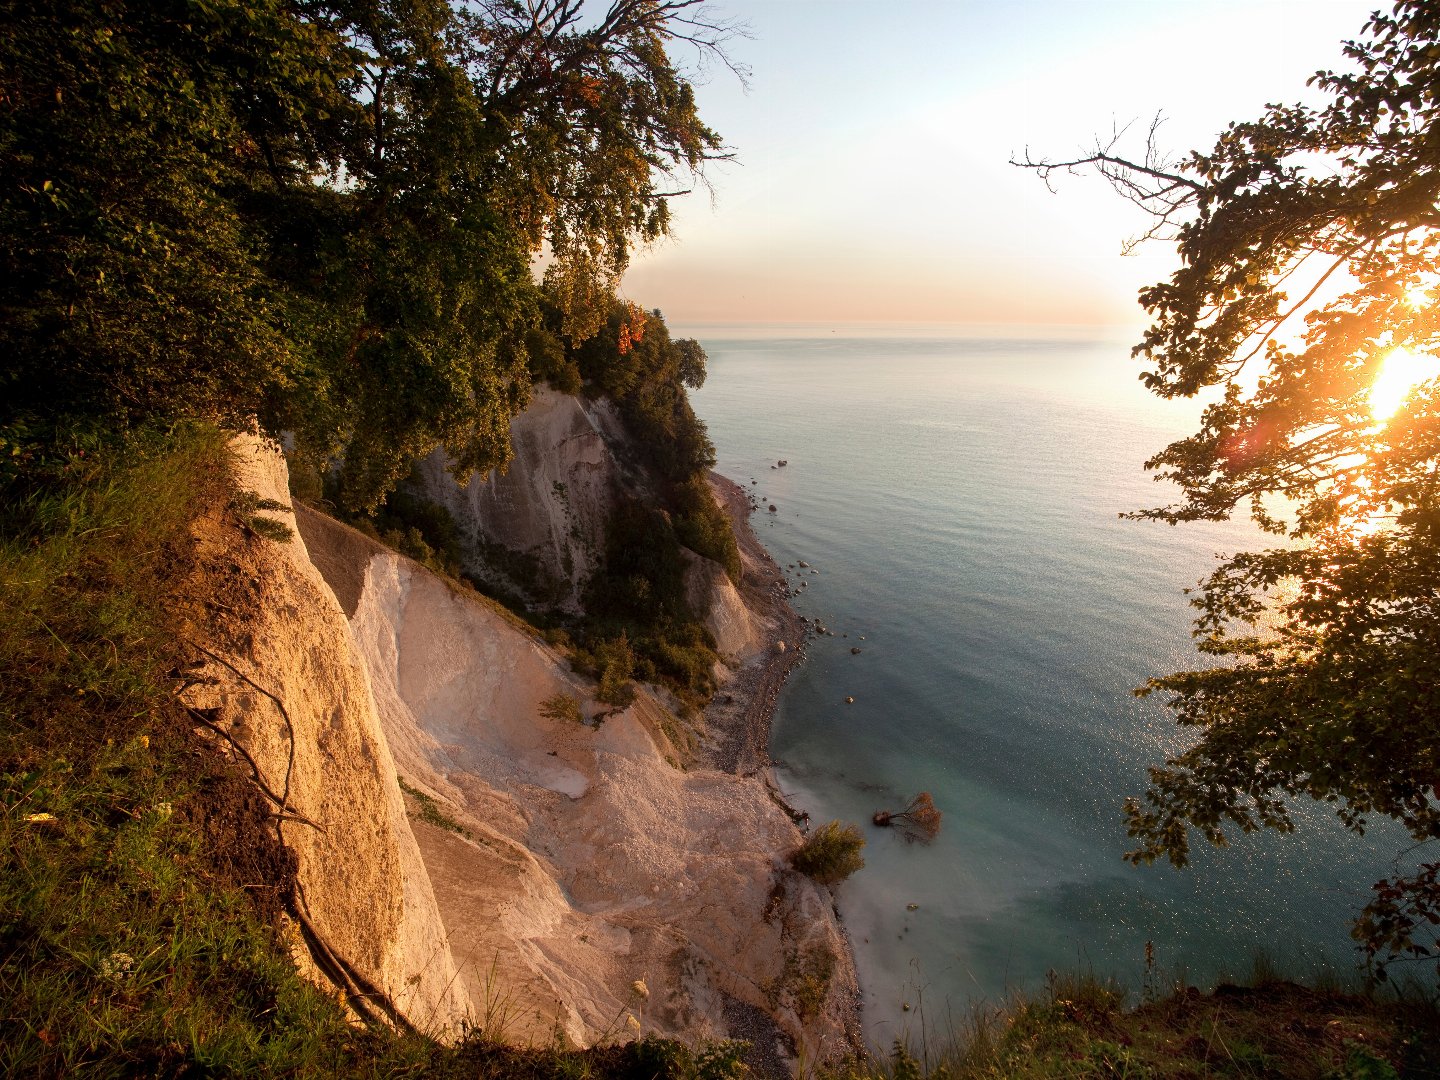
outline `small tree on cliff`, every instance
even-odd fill
[[[1246,512],[1285,544],[1232,557],[1210,575],[1195,597],[1197,646],[1222,665],[1155,679],[1138,693],[1162,693],[1181,724],[1199,733],[1195,746],[1150,771],[1149,791],[1127,805],[1134,861],[1187,863],[1192,829],[1211,844],[1227,844],[1231,830],[1293,829],[1289,800],[1298,795],[1334,802],[1342,822],[1359,833],[1373,814],[1397,819],[1422,845],[1440,837],[1440,407],[1440,308],[1440,6],[1402,0],[1344,48],[1351,70],[1321,72],[1311,81],[1330,97],[1325,107],[1271,106],[1257,121],[1230,125],[1211,150],[1168,163],[1149,141],[1144,157],[1126,159],[1111,142],[1070,161],[1019,161],[1042,174],[1092,165],[1156,219],[1146,235],[1175,241],[1182,264],[1170,279],[1141,291],[1153,323],[1134,352],[1145,361],[1144,384],[1163,398],[1219,389],[1197,432],[1157,453],[1146,465],[1181,488],[1180,501],[1133,515],[1174,524]],[[1428,954],[1440,912],[1436,862],[1381,884],[1355,932],[1371,955]]]
[[[825,885],[837,884],[865,866],[861,852],[866,841],[855,826],[833,820],[813,831],[792,855],[792,864],[797,871]]]

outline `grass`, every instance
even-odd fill
[[[444,813],[436,799],[410,785],[401,777],[397,777],[403,793],[413,799],[419,808],[417,815],[419,819],[437,827],[456,833],[468,839],[473,839],[471,832],[453,818]]]
[[[1097,977],[1051,977],[1044,992],[1015,1000],[1005,1009],[978,1009],[961,1028],[922,1038],[897,1040],[889,1054],[821,1073],[831,1080],[907,1080],[924,1076],[949,1080],[1056,1080],[1060,1078],[1134,1078],[1138,1080],[1197,1080],[1208,1077],[1267,1078],[1274,1080],[1386,1080],[1391,1077],[1440,1077],[1440,1020],[1432,1003],[1307,988],[1271,976],[1246,987],[1224,984],[1208,994],[1184,987],[1129,1008],[1124,991]]]

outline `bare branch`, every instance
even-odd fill
[[[1150,122],[1145,139],[1143,157],[1138,161],[1115,152],[1134,122],[1114,128],[1108,141],[1103,142],[1097,137],[1093,148],[1067,160],[1035,159],[1027,147],[1022,157],[1009,159],[1009,164],[1034,171],[1051,192],[1055,191],[1052,178],[1056,171],[1077,175],[1087,168],[1095,169],[1122,196],[1156,218],[1156,223],[1139,236],[1126,241],[1121,250],[1128,255],[1141,243],[1154,238],[1169,238],[1168,231],[1176,225],[1176,217],[1209,192],[1208,186],[1176,170],[1175,164],[1161,151],[1158,138],[1164,115],[1157,113]]]

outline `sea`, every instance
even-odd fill
[[[1160,401],[1143,390],[1125,338],[1085,328],[1034,333],[1010,328],[696,327],[708,355],[708,380],[691,398],[716,447],[719,471],[755,492],[761,506],[751,522],[798,592],[792,605],[834,633],[814,639],[780,696],[770,744],[782,790],[817,823],[836,818],[862,827],[866,867],[836,888],[838,906],[855,948],[867,1036],[874,1045],[955,1029],[980,1010],[1044,987],[1050,972],[1113,978],[1137,1000],[1151,988],[1247,977],[1258,962],[1296,977],[1353,976],[1359,960],[1348,926],[1375,881],[1395,870],[1407,839],[1384,821],[1358,839],[1323,804],[1296,804],[1296,833],[1239,835],[1222,851],[1199,842],[1189,868],[1129,865],[1122,801],[1145,791],[1146,769],[1190,744],[1160,701],[1131,693],[1149,677],[1204,664],[1189,635],[1193,611],[1184,592],[1215,567],[1217,556],[1264,542],[1248,522],[1169,525],[1121,519],[1120,513],[1170,502],[1177,494],[1142,468],[1148,456],[1194,428],[1200,403]],[[876,809],[898,809],[924,790],[944,815],[938,838],[925,845],[869,823]]]

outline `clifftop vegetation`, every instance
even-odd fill
[[[6,4],[0,39],[0,162],[9,181],[0,196],[0,270],[7,282],[0,341],[9,361],[0,378],[0,426],[36,416],[95,415],[123,425],[190,415],[293,431],[309,454],[343,464],[341,494],[348,509],[371,510],[418,457],[443,444],[461,469],[487,469],[508,459],[507,419],[526,400],[542,302],[572,347],[593,338],[610,315],[611,295],[633,246],[667,232],[669,188],[723,152],[719,137],[699,120],[691,86],[672,55],[679,47],[718,57],[730,30],[708,18],[697,0],[618,0],[599,8],[559,0],[455,7],[442,1],[319,4],[290,0],[117,3]],[[531,256],[545,246],[552,256],[542,289],[531,279]]]
[[[507,464],[509,419],[527,402],[535,379],[614,399],[659,484],[660,515],[647,523],[640,568],[620,545],[592,590],[601,641],[627,629],[639,645],[641,677],[668,678],[698,701],[707,695],[706,637],[673,587],[638,596],[629,579],[653,567],[666,584],[682,543],[739,571],[733,539],[702,482],[714,452],[684,393],[704,380],[704,353],[694,341],[672,341],[661,318],[613,296],[632,248],[668,231],[668,201],[725,149],[699,116],[681,59],[721,59],[732,30],[695,0],[614,0],[603,7],[559,0],[457,7],[442,0],[319,3],[301,1],[117,3],[7,4],[0,44],[0,161],[10,182],[0,194],[0,270],[8,284],[0,315],[0,431],[23,457],[74,426],[122,430],[196,418],[290,434],[342,514],[371,519],[431,564],[454,570],[445,523],[395,489],[418,460],[443,445],[461,475]],[[531,261],[546,252],[544,281],[535,281]]]

